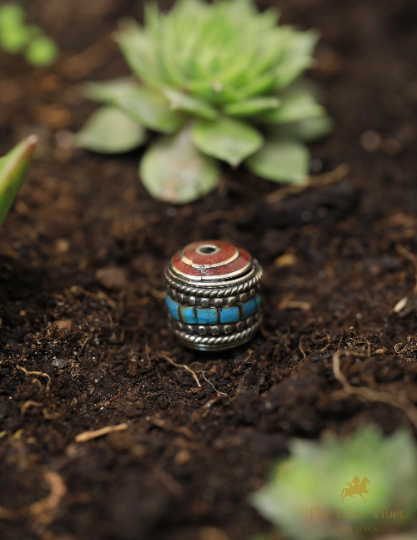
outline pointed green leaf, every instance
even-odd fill
[[[137,87],[128,92],[117,101],[117,106],[128,116],[142,125],[152,130],[166,134],[171,134],[178,130],[184,122],[185,118],[184,114],[170,109],[168,101],[161,95],[153,91],[148,90],[142,87]]]
[[[115,34],[115,38],[127,63],[128,63],[132,70],[143,82],[156,87],[160,86],[161,76],[154,44],[148,35],[139,27],[135,20],[123,20],[120,30]]]
[[[115,108],[104,106],[97,110],[87,121],[80,132],[76,136],[76,145],[93,151],[111,154],[121,153],[130,151],[136,148],[145,142],[146,138],[146,134],[144,128],[140,125],[132,120],[119,110]]]
[[[169,101],[171,109],[178,110],[193,114],[209,120],[215,119],[218,115],[216,109],[203,100],[166,87],[162,92]]]
[[[281,89],[286,87],[299,77],[303,71],[310,67],[313,63],[312,55],[317,42],[319,38],[318,32],[314,30],[304,31],[296,31],[290,28],[286,28],[289,34],[283,57],[277,68],[276,88]]]
[[[276,79],[276,75],[275,70],[271,70],[257,76],[251,80],[245,85],[238,89],[243,97],[243,98],[247,98],[261,94],[269,93],[274,92],[274,90]]]
[[[140,86],[130,77],[125,77],[102,82],[88,82],[83,85],[83,92],[86,97],[92,101],[109,105],[116,105],[127,94]]]
[[[277,109],[280,104],[280,100],[275,97],[261,97],[257,98],[249,99],[226,105],[223,110],[225,114],[233,116],[251,116],[268,111],[273,111]]]
[[[37,139],[34,135],[19,144],[5,156],[0,159],[0,225],[2,224],[6,216],[12,205],[32,159],[33,154],[37,144]]]
[[[271,135],[275,136],[298,139],[309,143],[324,137],[332,131],[333,127],[333,120],[328,116],[321,116],[323,117],[310,118],[287,124],[276,124],[269,127],[268,131]]]
[[[294,140],[274,139],[266,142],[264,146],[257,152],[248,158],[245,163],[250,170],[259,176],[273,181],[282,182],[298,183],[304,180],[308,176],[309,158],[309,153],[307,148],[299,142]]]
[[[240,162],[258,150],[262,145],[263,141],[263,137],[255,128],[244,122],[227,118],[223,118],[213,121],[199,120],[194,124],[192,135],[193,141],[201,151],[211,156],[225,161],[233,166],[237,166]]]
[[[192,143],[190,131],[188,126],[174,136],[162,137],[147,150],[141,162],[140,171],[142,181],[148,191],[153,197],[169,202],[183,204],[190,202],[204,195],[213,189],[217,184],[219,176],[218,166],[216,161],[198,151]]]
[[[281,97],[281,104],[276,110],[260,115],[260,119],[267,123],[286,123],[293,122],[307,118],[319,117],[325,115],[325,109],[317,103],[311,93],[301,89],[295,89],[285,93]]]

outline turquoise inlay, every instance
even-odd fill
[[[197,320],[199,324],[216,324],[218,321],[217,313],[217,309],[213,308],[208,308],[206,309],[197,309]]]
[[[259,296],[258,295],[255,299],[256,303],[256,310],[258,311],[260,308],[261,301],[261,297]]]
[[[179,321],[180,320],[179,315],[179,304],[177,303],[173,300],[167,295],[165,299],[169,314],[175,319]]]
[[[242,318],[244,319],[252,315],[256,312],[256,303],[255,299],[252,299],[242,304]]]
[[[239,314],[239,309],[238,305],[233,307],[227,307],[222,309],[220,315],[220,323],[224,324],[229,323],[238,322],[240,317]]]
[[[180,310],[182,321],[187,324],[197,324],[197,319],[193,307],[181,307]]]

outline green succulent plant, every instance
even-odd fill
[[[209,5],[199,0],[180,0],[169,13],[161,13],[155,4],[146,5],[144,28],[132,21],[124,22],[115,37],[135,77],[87,84],[85,90],[87,97],[103,105],[90,118],[76,138],[76,145],[98,152],[115,153],[132,150],[147,141],[147,130],[163,133],[162,137],[151,143],[141,161],[140,174],[145,187],[154,197],[176,203],[187,203],[205,194],[216,186],[219,176],[218,159],[235,167],[242,163],[259,176],[278,182],[300,182],[308,173],[309,153],[304,143],[324,135],[330,131],[331,121],[318,101],[315,87],[300,78],[303,72],[312,65],[312,53],[319,35],[314,31],[298,31],[289,26],[277,26],[278,14],[273,8],[261,14],[250,0],[218,0]]]
[[[55,42],[49,37],[45,35],[40,27],[33,25],[26,25],[25,20],[26,15],[24,9],[21,5],[13,3],[5,3],[0,8],[0,48],[7,52],[14,54],[23,53],[27,61],[35,67],[43,67],[52,64],[55,60],[58,54],[58,48]]]
[[[31,161],[37,144],[37,138],[34,136],[30,136],[15,147],[7,154],[0,159],[0,225],[2,224],[10,209],[16,197]]]
[[[352,531],[356,537],[371,536],[380,538],[389,533],[395,538],[407,540],[417,537],[417,446],[411,433],[402,428],[389,437],[384,437],[380,429],[373,425],[363,427],[349,439],[327,438],[320,443],[302,440],[293,440],[290,446],[291,456],[276,464],[266,485],[249,498],[260,514],[272,523],[287,538],[298,540],[324,540],[336,538],[352,538]],[[256,540],[267,540],[268,536],[258,536]]]

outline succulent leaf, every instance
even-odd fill
[[[313,64],[312,54],[317,42],[319,38],[319,34],[315,30],[310,30],[305,32],[294,32],[290,33],[288,41],[284,50],[280,65],[277,69],[276,89],[282,89],[289,85],[299,77],[306,69],[310,68]]]
[[[284,123],[295,122],[307,118],[319,117],[324,115],[325,111],[324,107],[318,104],[311,93],[305,90],[299,89],[293,89],[281,95],[281,103],[279,107],[272,111],[266,112],[258,117],[263,121],[267,123]]]
[[[169,202],[183,204],[188,203],[204,195],[213,189],[217,185],[219,174],[218,166],[215,160],[203,154],[192,145],[190,130],[187,125],[176,135],[162,137],[151,146],[144,155],[140,167],[140,173],[142,181],[146,188],[153,197]]]
[[[169,88],[166,88],[161,91],[169,101],[171,109],[178,110],[193,114],[209,120],[215,119],[218,115],[218,111],[203,100],[197,98],[183,93]]]
[[[0,225],[2,224],[14,201],[32,159],[33,154],[36,148],[37,140],[36,136],[31,136],[20,143],[5,156],[0,159]]]
[[[269,126],[268,132],[275,137],[284,137],[297,139],[308,143],[313,142],[328,135],[333,130],[333,120],[328,116],[320,116],[322,117],[308,118],[296,122],[284,124],[277,124]]]
[[[146,83],[151,87],[158,87],[161,76],[157,64],[157,58],[153,49],[153,44],[148,38],[144,31],[137,25],[135,21],[129,20],[122,25],[120,31],[115,34],[115,38],[128,64],[139,79]]]
[[[194,144],[203,152],[218,159],[228,162],[231,166],[236,166],[246,158],[255,152],[262,146],[263,138],[261,134],[251,125],[244,122],[224,117],[213,121],[197,120],[194,125],[192,135]]]
[[[301,143],[295,140],[274,138],[266,141],[260,150],[248,158],[245,163],[250,170],[261,177],[270,180],[278,182],[283,182],[298,183],[306,179],[308,174],[309,158],[309,153],[307,148]]]
[[[125,95],[129,93],[136,88],[138,88],[138,84],[131,77],[125,77],[102,82],[88,82],[83,85],[83,94],[92,101],[113,106],[118,104],[123,99]]]
[[[173,111],[169,106],[168,100],[159,93],[138,86],[125,94],[122,98],[118,99],[115,103],[123,112],[133,120],[150,129],[166,134],[170,134],[175,132],[184,124],[185,118],[183,114],[177,111]]]
[[[262,113],[270,112],[276,110],[281,103],[278,98],[270,97],[262,97],[258,98],[253,98],[234,103],[230,103],[223,108],[224,113],[231,116],[253,116]]]
[[[138,147],[146,141],[146,134],[144,128],[136,122],[131,119],[118,109],[113,107],[103,106],[94,113],[88,120],[82,129],[76,136],[76,145],[97,152],[103,152],[111,154],[121,153],[130,151]]]

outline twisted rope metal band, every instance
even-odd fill
[[[239,332],[225,336],[217,337],[206,337],[188,333],[177,330],[170,324],[172,331],[182,340],[190,344],[211,346],[215,347],[231,344],[237,341],[244,341],[250,337],[257,330],[263,319],[261,311],[259,314],[259,319],[251,327]]]
[[[172,270],[171,266],[167,266],[165,269],[165,277],[173,280],[177,287],[181,286],[180,285],[194,288],[199,291],[207,290],[220,289],[230,287],[232,283],[236,286],[247,281],[248,280],[253,278],[258,270],[262,270],[259,264],[256,260],[255,263],[249,271],[244,275],[233,279],[222,281],[217,281],[212,283],[206,282],[193,282],[187,281],[178,275]],[[208,289],[203,289],[206,287]]]
[[[218,297],[234,296],[254,287],[260,280],[262,278],[263,272],[259,264],[255,261],[255,273],[254,277],[236,286],[224,288],[208,289],[196,288],[198,287],[183,284],[173,279],[169,268],[165,268],[165,276],[167,281],[171,287],[187,295],[207,297]]]

